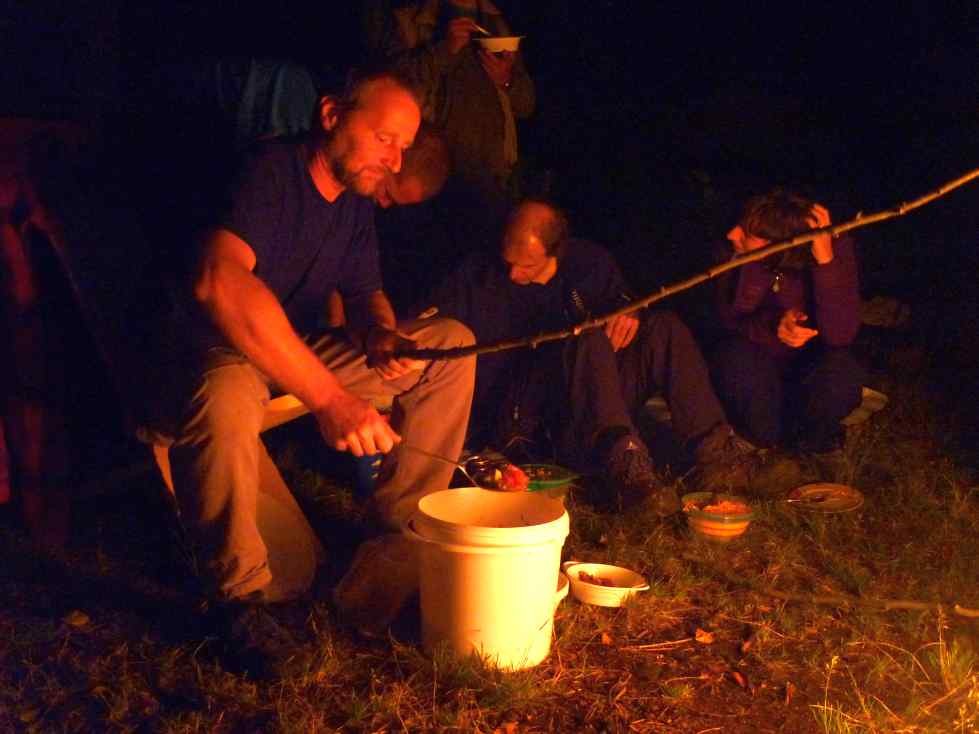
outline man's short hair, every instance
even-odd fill
[[[535,204],[545,207],[551,212],[551,216],[544,220],[534,229],[534,233],[541,241],[548,256],[559,257],[563,255],[569,234],[569,225],[567,216],[561,208],[554,202],[544,197],[524,197],[513,211],[517,211],[528,204]]]
[[[809,220],[814,202],[791,191],[778,187],[764,194],[750,198],[745,204],[739,224],[747,234],[773,241],[785,240],[811,228]]]
[[[409,94],[421,110],[421,100],[419,91],[415,85],[407,76],[393,69],[386,68],[364,72],[353,71],[348,76],[343,90],[337,97],[337,109],[340,116],[360,108],[371,89],[379,83],[385,82],[392,83]]]

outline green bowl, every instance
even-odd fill
[[[750,504],[743,498],[732,495],[722,494],[715,495],[711,492],[696,492],[685,494],[681,499],[690,528],[707,539],[723,542],[743,534],[754,517],[754,511],[750,509]],[[708,503],[715,498],[719,501],[726,500],[740,503],[749,507],[748,512],[740,513],[728,513],[706,512],[690,505],[700,506]]]
[[[571,470],[557,465],[537,463],[520,465],[521,469],[529,476],[528,491],[533,491],[564,488],[580,476]]]

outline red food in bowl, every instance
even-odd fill
[[[506,491],[527,491],[529,484],[529,477],[521,468],[513,464],[508,464],[501,469],[501,476],[498,481],[499,488]]]

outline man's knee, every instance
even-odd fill
[[[578,357],[584,354],[605,353],[612,354],[613,352],[610,341],[602,328],[596,328],[584,331],[575,338],[566,340],[565,347],[571,356]]]
[[[689,329],[683,321],[674,311],[668,310],[653,310],[647,312],[641,323],[641,331],[648,333],[653,333],[667,335],[681,334],[685,336],[690,334]]]
[[[411,323],[409,333],[419,341],[419,346],[426,348],[454,348],[472,346],[475,342],[475,337],[470,328],[461,322],[450,318],[434,318]]]

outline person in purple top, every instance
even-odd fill
[[[860,328],[858,271],[854,242],[847,236],[835,238],[825,234],[815,238],[811,245],[785,251],[726,273],[719,278],[715,293],[718,322],[725,335],[712,355],[711,366],[716,389],[736,429],[759,446],[790,448],[824,455],[841,449],[844,435],[840,421],[860,404],[865,372],[850,350]],[[722,256],[730,258],[832,223],[827,208],[788,190],[776,189],[746,202],[740,221],[728,233]]]

